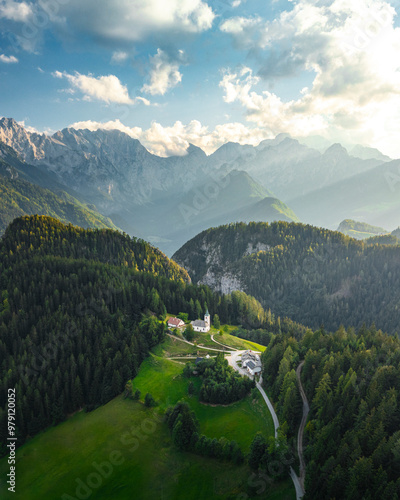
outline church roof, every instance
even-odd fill
[[[200,327],[205,328],[206,326],[206,325],[205,321],[201,320],[196,320],[191,322],[192,326]]]

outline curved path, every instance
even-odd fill
[[[217,344],[226,348],[230,351],[239,351],[239,349],[229,346],[223,344],[214,339],[214,334],[211,335],[211,340]]]
[[[225,352],[223,353],[229,352],[229,351],[213,348],[201,346],[195,344],[184,339],[182,339],[174,335],[170,334],[167,333],[167,335],[173,339],[175,339],[188,344],[197,348],[202,349],[215,351],[220,352]]]
[[[299,365],[296,370],[296,374],[299,384],[300,393],[303,401],[303,414],[298,434],[297,445],[300,464],[300,481],[304,492],[304,483],[306,470],[306,466],[303,453],[303,436],[306,423],[309,411],[309,404],[304,390],[301,381],[301,371],[304,364],[303,360]]]
[[[275,432],[275,439],[277,436],[277,431],[279,427],[279,421],[273,406],[264,390],[260,384],[261,383],[256,383],[256,386],[265,401],[270,412],[273,420]],[[301,483],[301,481],[292,467],[290,467],[290,476],[292,480],[295,487],[296,495],[296,500],[302,499],[304,495],[304,488]],[[237,364],[238,358],[244,351],[238,351],[236,352],[232,352],[230,356],[226,358],[231,366],[242,375],[248,376],[251,378],[247,371],[246,371]]]
[[[303,456],[303,449],[302,442],[304,429],[309,409],[308,402],[300,380],[300,374],[304,361],[298,366],[296,373],[298,378],[300,390],[303,401],[303,416],[298,436],[298,450],[300,462],[300,479],[297,475],[293,468],[290,466],[290,476],[296,489],[296,500],[302,499],[304,495],[305,462]],[[238,358],[245,350],[240,351],[231,347],[231,351],[222,350],[213,348],[199,346],[186,340],[170,334],[166,334],[172,338],[196,347],[200,349],[212,350],[214,351],[228,353],[231,355],[226,358],[228,362],[236,371],[245,376],[250,376],[247,371],[242,368],[237,364]],[[270,412],[273,420],[275,432],[275,437],[277,437],[277,431],[279,427],[279,421],[272,404],[261,385],[257,381],[256,386],[265,401]],[[216,341],[211,334],[212,341],[224,347],[228,347]]]

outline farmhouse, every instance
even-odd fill
[[[261,372],[261,366],[259,365],[255,365],[255,363],[253,361],[249,360],[246,364],[247,371],[252,375],[254,375]]]
[[[242,354],[242,366],[243,368],[247,368],[247,371],[252,375],[254,375],[261,372],[261,360],[259,355],[255,353],[250,350],[246,351]]]
[[[243,364],[248,361],[253,361],[256,365],[258,364],[262,365],[261,364],[260,356],[252,351],[250,350],[246,350],[242,355],[242,362]]]
[[[199,332],[208,332],[210,329],[211,318],[209,313],[207,308],[207,310],[204,316],[204,321],[202,320],[196,320],[191,322],[194,331]]]
[[[185,325],[184,321],[180,319],[175,317],[172,317],[168,319],[168,324],[167,322],[168,327],[173,328],[178,328]]]

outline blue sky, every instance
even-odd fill
[[[0,115],[14,118],[32,129],[49,133],[72,125],[78,128],[118,128],[138,139],[150,150],[160,155],[183,154],[189,143],[194,143],[210,153],[226,141],[255,144],[285,131],[296,137],[318,135],[348,144],[362,143],[377,147],[390,155],[400,157],[398,142],[400,119],[400,32],[397,15],[398,3],[372,0],[299,0],[295,1],[223,0],[218,1],[196,0],[48,0],[36,1],[0,0]]]

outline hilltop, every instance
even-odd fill
[[[370,323],[375,322],[377,327],[392,333],[398,332],[400,321],[398,305],[400,298],[400,245],[374,245],[361,242],[336,232],[297,223],[275,222],[270,224],[263,223],[233,224],[210,229],[201,233],[187,243],[173,255],[173,259],[186,269],[195,283],[207,284],[215,290],[226,292],[241,290],[253,296],[276,314],[288,317],[303,324],[315,328],[322,324],[330,330],[335,330],[342,323],[347,326],[360,326],[364,322]]]

